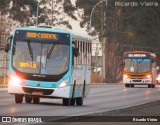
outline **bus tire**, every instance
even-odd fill
[[[75,99],[71,99],[70,101],[70,105],[75,105],[75,101],[77,101]]]
[[[23,95],[19,94],[15,94],[15,102],[18,103],[22,103],[23,101]]]
[[[63,105],[65,106],[69,106],[70,105],[70,101],[72,101],[68,98],[63,98]]]
[[[155,84],[152,84],[152,88],[155,88]]]
[[[125,87],[130,87],[130,85],[129,84],[125,84]]]
[[[149,83],[148,88],[151,88],[152,86],[152,84],[150,84]]]
[[[134,88],[134,84],[131,84],[131,87]]]
[[[80,98],[76,98],[76,103],[78,106],[82,106],[83,104],[83,97],[78,97]]]
[[[32,97],[26,95],[25,98],[25,102],[27,103],[31,103],[32,101]]]
[[[34,104],[38,104],[40,102],[40,98],[36,97],[34,99],[33,97],[33,102]]]

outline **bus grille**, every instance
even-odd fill
[[[134,82],[142,82],[142,80],[131,80]]]
[[[32,94],[32,92],[43,92],[43,95],[51,95],[54,91],[55,90],[45,89],[40,89],[34,88],[22,87],[23,91],[26,93]]]

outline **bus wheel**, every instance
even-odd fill
[[[149,83],[148,88],[152,88],[152,84],[150,84]]]
[[[130,85],[129,84],[125,84],[125,87],[130,87]]]
[[[70,104],[70,102],[71,100],[67,98],[63,98],[63,105],[65,106],[69,106]]]
[[[152,84],[152,88],[155,88],[155,84]]]
[[[26,95],[25,98],[25,102],[27,103],[31,103],[32,101],[32,97]]]
[[[23,101],[23,95],[19,94],[15,94],[15,102],[18,103],[22,103]]]
[[[76,103],[78,106],[82,106],[83,104],[83,97],[79,97],[81,98],[76,98]]]
[[[38,104],[40,102],[40,98],[36,97],[37,98],[33,98],[33,103]]]
[[[134,84],[131,84],[132,89],[134,86]]]
[[[75,101],[77,101],[75,99],[71,99],[70,101],[70,105],[75,105]]]

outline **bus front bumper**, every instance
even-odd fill
[[[126,78],[128,79],[124,78],[123,79],[123,83],[126,84],[152,84],[152,79],[132,79]]]
[[[17,85],[19,86],[15,85],[17,86],[12,85],[8,85],[8,93],[11,94],[21,94],[35,96],[47,97],[50,98],[48,97],[55,98],[53,97],[58,98],[69,98],[70,96],[70,86],[68,86],[61,88],[43,88],[37,87],[25,86]]]

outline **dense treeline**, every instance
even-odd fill
[[[92,20],[92,28],[92,35],[98,35],[101,41],[105,41],[105,55],[106,65],[105,69],[106,73],[104,81],[107,82],[118,82],[121,78],[121,69],[120,65],[122,61],[123,52],[127,51],[136,50],[142,50],[154,52],[160,52],[160,8],[160,0],[136,0],[132,1],[133,2],[146,2],[143,6],[139,4],[138,6],[116,6],[114,2],[131,2],[131,0],[107,0],[107,3],[104,1],[96,7],[93,13]],[[51,12],[51,8],[52,10],[51,4],[52,0],[41,0],[40,5],[44,5],[39,8],[40,13],[39,22],[44,22],[47,24],[51,25],[56,22],[61,21],[71,29],[71,25],[67,22],[62,21],[68,16],[74,19],[77,19],[74,12],[78,10],[79,11],[83,10],[84,14],[82,16],[81,27],[87,26],[87,31],[89,31],[89,20],[92,9],[100,0],[76,0],[76,8],[72,5],[70,0],[53,0],[54,10],[53,12],[54,18],[51,18],[52,13]],[[35,23],[30,18],[36,16],[37,0],[0,0],[0,15],[4,15],[9,13],[10,18],[14,20],[18,21],[23,25],[30,25]],[[158,7],[153,3],[158,2]],[[146,6],[147,1],[150,3]],[[56,6],[61,5],[63,6]]]
[[[141,50],[155,52],[160,52],[160,17],[160,1],[152,0],[149,1],[145,0],[138,1],[140,0],[135,0],[133,1],[139,3],[139,5],[137,6],[116,6],[115,3],[118,0],[107,0],[107,7],[104,0],[101,6],[101,4],[95,8],[92,19],[92,25],[95,29],[94,33],[98,34],[98,35],[103,37],[105,41],[105,49],[106,65],[105,69],[106,73],[105,81],[108,82],[118,82],[121,78],[121,69],[120,65],[122,61],[123,52],[127,51],[136,50]],[[99,0],[77,0],[76,5],[78,7],[83,9],[84,11],[83,19],[81,23],[81,26],[88,25],[89,17],[90,14],[92,9]],[[146,2],[143,6],[138,2]],[[126,0],[124,1],[126,2],[130,2],[132,1]],[[101,18],[101,17],[101,12],[103,16],[103,18]],[[125,2],[120,0],[119,0],[121,2]],[[100,25],[103,24],[103,26]],[[146,3],[149,2],[151,3]],[[157,5],[158,2],[158,7]],[[101,10],[102,7],[102,12]]]
[[[75,20],[77,19],[75,15],[74,14],[75,9],[76,9],[72,4],[70,0],[0,0],[0,16],[7,15],[9,19],[11,19],[20,23],[20,27],[21,26],[35,25],[36,20],[37,8],[38,1],[39,1],[39,5],[38,12],[39,10],[38,17],[38,24],[43,23],[47,25],[51,25],[56,26],[62,24],[60,25],[64,25],[67,27],[71,29],[72,28],[69,22],[65,20],[68,16],[69,17]]]

